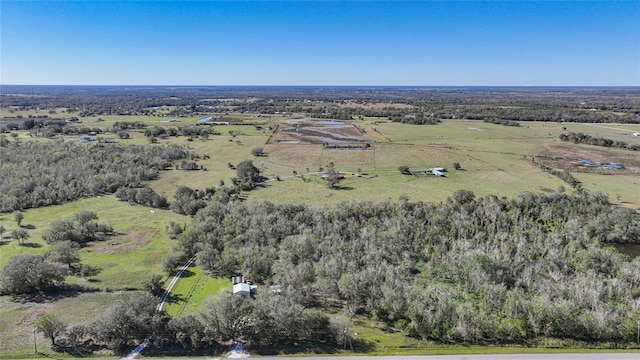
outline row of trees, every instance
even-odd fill
[[[570,132],[566,134],[562,134],[559,136],[560,140],[567,142],[572,142],[576,144],[585,144],[606,147],[615,147],[623,149],[633,150],[637,151],[640,150],[640,144],[630,144],[624,141],[619,140],[615,140],[602,137],[593,136],[588,134],[581,133]]]
[[[162,138],[171,137],[183,136],[192,137],[202,137],[206,138],[211,135],[220,135],[221,133],[217,131],[211,126],[195,126],[173,127],[168,127],[153,126],[144,130],[145,137],[158,137]]]
[[[260,345],[264,346],[286,344],[325,346],[334,346],[344,329],[344,325],[339,321],[330,321],[328,317],[320,312],[308,310],[288,298],[267,293],[251,298],[243,298],[226,293],[206,299],[196,314],[177,318],[172,318],[165,313],[156,311],[157,298],[147,294],[134,294],[125,296],[106,310],[102,318],[88,325],[77,325],[69,327],[54,315],[48,314],[42,316],[36,322],[36,328],[47,336],[51,341],[53,346],[64,346],[73,348],[80,353],[106,347],[120,354],[125,354],[134,346],[146,340],[150,346],[169,347],[187,350],[210,348],[218,349],[220,345],[233,340],[242,339],[253,345]]]
[[[489,123],[507,126],[520,127],[520,123],[516,121],[511,120],[499,119],[484,119],[483,121],[487,123]]]

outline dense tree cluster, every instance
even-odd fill
[[[174,201],[171,205],[171,209],[175,212],[180,214],[189,215],[195,215],[199,209],[204,208],[207,203],[204,197],[205,193],[194,190],[186,186],[178,186],[175,192],[174,197]]]
[[[560,140],[567,142],[572,142],[576,144],[585,144],[606,147],[615,147],[623,149],[635,150],[636,151],[640,150],[640,144],[630,144],[624,141],[609,139],[607,138],[593,136],[583,133],[570,132],[566,134],[562,134],[559,136]]]
[[[173,161],[190,157],[190,151],[182,147],[172,145],[168,146],[145,146],[116,144],[96,144],[89,146],[75,142],[61,141],[41,142],[31,141],[25,142],[9,141],[0,148],[0,162],[2,166],[0,173],[0,212],[58,204],[88,196],[94,196],[106,193],[111,193],[122,187],[140,187],[144,181],[155,179],[160,171],[172,166]]]
[[[156,208],[164,208],[168,207],[168,201],[164,196],[157,194],[154,190],[147,186],[143,186],[138,188],[132,188],[122,187],[117,190],[114,194],[119,200],[142,205],[144,206]]]
[[[197,137],[201,137],[205,138],[211,135],[220,135],[221,133],[217,131],[212,127],[208,126],[195,126],[173,127],[169,127],[169,128],[157,126],[154,126],[150,128],[146,128],[144,132],[145,136],[150,137],[158,137],[162,138],[171,136],[172,137],[180,136]]]
[[[231,180],[243,190],[248,190],[252,189],[259,183],[263,182],[268,179],[261,175],[261,171],[254,165],[252,160],[244,160],[235,166],[236,170],[236,177]]]
[[[111,225],[104,223],[97,223],[98,217],[96,213],[91,211],[83,210],[75,214],[74,218],[56,220],[52,223],[51,227],[44,232],[42,237],[45,242],[51,245],[61,242],[70,241],[81,245],[107,235],[113,231]]]
[[[270,345],[312,343],[332,343],[336,337],[327,316],[315,311],[309,311],[288,297],[269,294],[268,290],[264,289],[264,293],[256,296],[255,299],[236,296],[228,294],[208,298],[200,308],[200,319],[205,333],[220,343],[238,339],[245,339],[255,345]]]
[[[304,306],[330,307],[342,303],[354,311],[364,313],[403,330],[413,337],[445,342],[484,343],[528,343],[547,337],[591,341],[631,341],[635,335],[633,324],[640,314],[640,260],[630,261],[608,244],[637,242],[640,238],[640,218],[634,211],[610,205],[606,196],[587,192],[541,194],[525,193],[510,201],[492,196],[476,199],[473,193],[458,190],[448,201],[439,205],[409,202],[345,203],[333,208],[318,209],[301,205],[275,205],[264,202],[240,203],[212,203],[197,213],[191,231],[185,233],[180,242],[183,252],[189,255],[197,253],[199,265],[216,274],[227,275],[239,272],[251,279],[272,279],[283,288],[284,294]]]
[[[62,264],[51,260],[44,256],[36,255],[19,255],[12,258],[0,273],[0,294],[9,294],[15,296],[19,296],[44,292],[60,287],[64,282],[64,276],[68,273]]]
[[[157,299],[147,294],[139,294],[141,295],[127,296],[117,303],[107,309],[104,315],[98,322],[93,325],[93,331],[88,335],[92,335],[95,342],[105,344],[117,353],[122,354],[128,350],[132,344],[141,342],[156,332],[161,332],[166,325],[168,318],[165,313],[156,311]]]
[[[116,133],[119,131],[133,129],[145,129],[147,126],[147,124],[143,122],[139,121],[115,121],[112,127],[112,132]]]

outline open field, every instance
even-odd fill
[[[373,141],[372,147],[362,150],[325,149],[319,144],[285,144],[274,142],[267,143],[270,133],[251,126],[216,126],[223,135],[190,141],[185,137],[161,139],[158,144],[174,143],[186,146],[202,156],[208,156],[196,161],[208,171],[192,171],[172,170],[163,172],[159,180],[151,183],[152,187],[170,199],[177,186],[184,185],[200,189],[218,186],[222,180],[228,184],[236,172],[228,166],[252,158],[256,166],[269,178],[281,177],[285,181],[269,183],[264,189],[250,193],[249,198],[261,198],[281,202],[324,202],[330,198],[346,200],[381,200],[405,194],[415,200],[442,201],[454,190],[463,189],[474,191],[479,195],[492,194],[509,197],[524,191],[552,191],[561,186],[568,187],[561,180],[541,171],[528,159],[532,156],[556,156],[560,153],[565,155],[566,161],[555,161],[552,166],[566,168],[583,181],[584,188],[608,193],[611,200],[636,208],[640,207],[640,193],[632,190],[637,186],[638,154],[632,151],[560,142],[557,136],[566,131],[586,132],[590,134],[640,144],[640,138],[631,136],[631,131],[640,132],[640,126],[631,124],[570,124],[523,122],[521,127],[509,127],[474,121],[448,121],[432,126],[418,126],[370,119],[354,122],[365,131],[361,139]],[[362,178],[347,179],[342,185],[349,191],[324,189],[319,182],[306,184],[299,179],[285,179],[295,172],[302,174],[327,169],[331,162],[338,171],[367,174]],[[576,149],[580,150],[580,157],[601,161],[620,161],[628,167],[627,171],[575,168]],[[414,172],[432,167],[444,167],[450,170],[445,179],[421,178],[400,175],[397,171],[399,165],[409,166]],[[131,130],[132,138],[121,142],[144,144],[148,142],[142,133]],[[255,158],[250,154],[254,147],[263,147],[267,155]],[[143,121],[149,123],[159,117],[127,117],[126,121]],[[233,136],[224,130],[233,128],[246,134]],[[463,171],[452,171],[454,161],[460,163]],[[106,121],[98,123],[101,127],[118,117],[104,117]],[[31,139],[24,132],[17,132],[23,140]],[[37,228],[33,237],[39,236]]]
[[[184,272],[181,278],[173,289],[170,297],[165,305],[164,310],[170,315],[175,317],[194,314],[197,310],[200,304],[209,296],[219,293],[224,290],[231,291],[232,289],[231,280],[224,278],[213,278],[205,274],[198,266],[193,266]]]
[[[311,144],[269,144],[265,148],[269,156],[255,160],[267,167],[265,174],[271,177],[277,175],[283,178],[283,182],[269,182],[264,189],[249,193],[250,198],[261,198],[276,202],[334,203],[339,201],[396,199],[404,193],[414,200],[440,202],[459,189],[471,190],[479,196],[494,194],[501,196],[512,197],[524,191],[553,191],[566,184],[556,177],[542,171],[530,161],[532,156],[548,155],[549,146],[584,149],[584,156],[607,158],[613,162],[624,157],[628,170],[609,170],[606,176],[584,170],[576,175],[579,179],[583,177],[593,180],[582,182],[585,188],[610,194],[610,200],[635,208],[640,207],[640,192],[619,190],[624,188],[631,189],[637,184],[638,154],[632,151],[563,143],[558,138],[567,126],[555,123],[522,123],[522,127],[510,127],[470,121],[446,121],[436,126],[416,126],[387,122],[365,124],[387,140],[375,142],[372,147],[365,150],[334,150]],[[299,178],[289,178],[294,170],[298,173],[317,172],[319,167],[326,167],[332,162],[336,169],[347,173],[347,179],[340,183],[343,190],[325,189],[319,181],[304,182]],[[414,171],[435,167],[448,168],[447,178],[405,176],[396,171],[399,165],[409,166]],[[562,163],[557,163],[557,167],[570,169],[572,158]],[[613,137],[617,130],[604,129],[605,133],[597,135]],[[622,135],[627,142],[640,141],[628,134]],[[462,171],[453,171],[453,162],[461,163]],[[363,177],[355,177],[348,173],[356,173],[361,169]],[[628,125],[628,129],[640,131],[638,125]],[[584,125],[569,124],[570,130]],[[595,131],[601,128],[591,127]]]
[[[524,191],[552,191],[568,185],[552,175],[542,172],[531,160],[532,156],[560,158],[553,161],[544,160],[544,164],[567,170],[583,182],[584,188],[609,194],[610,200],[632,208],[640,208],[640,192],[629,191],[637,186],[640,163],[637,152],[626,150],[568,143],[559,140],[559,135],[569,131],[580,132],[635,144],[640,144],[640,137],[633,136],[631,132],[640,132],[640,124],[594,124],[535,122],[522,122],[520,127],[510,127],[469,120],[445,120],[441,124],[422,126],[401,124],[379,119],[368,118],[352,122],[362,131],[358,141],[369,141],[372,145],[364,150],[331,149],[313,141],[292,143],[291,136],[280,132],[293,122],[312,120],[286,120],[274,136],[268,129],[242,125],[224,125],[215,127],[222,135],[201,138],[171,137],[157,140],[159,144],[174,143],[188,147],[204,158],[195,161],[208,171],[171,170],[162,173],[160,179],[151,183],[152,188],[170,199],[177,186],[184,185],[201,190],[219,186],[221,182],[229,184],[236,171],[229,167],[249,158],[269,179],[282,178],[282,183],[271,182],[263,189],[249,193],[249,198],[260,198],[276,202],[332,203],[342,201],[395,199],[404,193],[414,200],[439,202],[447,198],[449,194],[458,189],[472,190],[479,196],[490,194],[511,197]],[[349,191],[332,190],[290,178],[294,172],[304,174],[327,170],[332,163],[337,171],[365,174],[367,181],[349,180],[342,182]],[[445,179],[402,176],[396,170],[401,165],[408,166],[413,172],[435,167],[443,167],[449,170]],[[625,164],[625,170],[607,170],[576,167],[578,158]],[[131,139],[117,141],[140,144],[148,144],[141,130],[130,130]],[[125,121],[143,121],[150,124],[162,117],[129,116]],[[262,146],[267,156],[253,157],[251,149]],[[105,121],[93,123],[103,128],[118,117],[104,117]],[[185,125],[188,119],[181,119],[180,123],[158,122],[162,126]],[[463,171],[453,171],[453,162],[461,164]],[[25,132],[19,132],[22,139],[29,139]],[[278,119],[265,119],[272,125]],[[83,125],[93,122],[89,117]]]

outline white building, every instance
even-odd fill
[[[233,285],[233,294],[236,295],[248,297],[251,293],[251,287],[249,284],[245,283],[238,283]]]

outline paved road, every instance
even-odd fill
[[[432,355],[410,356],[381,356],[377,357],[357,356],[341,356],[319,357],[266,357],[263,359],[304,360],[355,360],[371,358],[383,360],[640,360],[640,351],[633,353],[591,353],[569,354],[511,354],[477,355]]]
[[[590,353],[568,354],[512,354],[478,355],[431,355],[409,356],[325,356],[319,357],[315,356],[305,357],[258,357],[250,356],[252,358],[270,360],[282,359],[283,360],[362,360],[366,359],[393,360],[640,360],[640,351],[625,353]],[[207,357],[205,358],[157,358],[157,360],[212,360],[221,358]],[[145,358],[141,356],[140,360]]]
[[[385,360],[640,360],[640,351],[633,353],[591,353],[569,354],[512,354],[478,355],[435,355],[431,356],[427,355],[421,356],[391,356],[371,357],[376,359]],[[370,357],[356,356],[340,357],[269,357],[264,359],[302,360],[351,360],[366,359]]]

